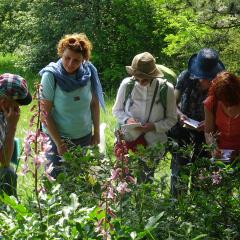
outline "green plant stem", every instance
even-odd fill
[[[107,196],[105,199],[106,203],[105,210],[105,219],[104,228],[105,234],[107,231],[107,215],[108,203]],[[106,233],[105,235],[105,239],[107,240],[107,235]]]
[[[38,207],[41,221],[43,218],[42,212],[39,199],[38,188],[37,190],[38,182],[38,173],[36,165],[35,168],[35,191]]]
[[[123,213],[123,209],[122,204],[123,200],[122,202],[122,196],[120,193],[120,222],[122,226]],[[123,161],[124,156],[122,156],[121,167],[122,170],[121,171],[122,175],[121,173],[121,179],[120,177],[121,182],[122,182],[124,170]]]
[[[155,239],[149,230],[147,230],[148,233],[151,238],[151,239],[155,240]]]
[[[141,203],[142,198],[142,194],[138,194],[141,196],[139,197],[137,193],[135,193],[136,207],[139,219],[139,225],[142,226],[142,221],[143,223],[142,218],[143,220],[142,213],[142,201]]]
[[[35,166],[35,191],[38,207],[41,221],[43,218],[42,211],[41,209],[39,197],[38,188],[38,171],[36,163]],[[38,113],[36,129],[36,133],[38,132],[40,124],[40,103],[38,100]],[[38,155],[38,140],[37,138],[38,134],[36,134],[35,143],[35,154]],[[37,90],[37,94],[39,97],[39,86]]]

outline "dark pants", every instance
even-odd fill
[[[16,192],[17,186],[17,175],[13,169],[9,167],[5,167],[7,168],[0,168],[0,193],[2,193],[4,192],[9,195],[15,195],[13,196],[17,197],[17,190]]]
[[[55,178],[56,178],[58,174],[62,172],[61,162],[61,158],[58,154],[57,149],[57,147],[52,139],[49,137],[51,148],[50,150],[46,152],[46,157],[50,164],[52,163],[54,168],[50,175]],[[71,143],[69,144],[75,146],[79,146],[83,147],[85,146],[89,146],[91,142],[91,139],[92,133],[89,134],[79,139],[68,139],[67,142]]]
[[[208,153],[202,149],[202,146],[205,142],[204,132],[199,132],[195,130],[184,128],[179,125],[177,131],[178,131],[177,136],[174,140],[178,143],[178,147],[177,151],[172,152],[171,171],[171,194],[175,197],[186,193],[188,189],[188,183],[186,180],[186,176],[190,177],[190,171],[185,167],[189,163],[193,163],[199,158],[208,156]],[[191,145],[193,148],[191,154],[184,154],[178,150],[183,148],[188,145]],[[184,181],[180,176],[184,174]],[[195,178],[192,176],[192,180]]]
[[[154,174],[160,160],[160,158],[152,160],[151,161],[151,166],[143,160],[140,158],[138,162],[139,176],[137,177],[138,183],[151,183],[153,182]]]

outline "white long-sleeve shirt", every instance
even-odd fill
[[[148,118],[153,97],[157,81],[159,81],[159,87],[156,96],[148,122],[154,123],[156,130],[145,133],[145,139],[148,145],[152,145],[158,142],[164,143],[167,141],[167,137],[166,133],[177,121],[177,115],[176,102],[174,94],[174,88],[171,83],[167,82],[168,87],[167,96],[166,116],[164,116],[164,108],[159,99],[160,93],[159,93],[161,84],[166,80],[159,78],[155,79],[145,87],[136,82],[131,93],[131,96],[128,98],[124,108],[125,95],[127,84],[131,81],[130,77],[124,79],[119,87],[115,103],[113,107],[112,112],[115,117],[120,124],[124,124],[128,118],[133,118],[137,121],[145,124]],[[131,135],[127,134],[127,141],[132,141]]]

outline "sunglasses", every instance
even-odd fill
[[[83,41],[79,41],[74,38],[70,38],[68,41],[70,47],[74,48],[75,49],[76,49],[81,52],[82,51],[84,50],[84,43]]]

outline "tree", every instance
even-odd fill
[[[238,1],[216,1],[218,0],[212,1],[204,0],[206,1],[187,0],[181,1],[177,0],[162,1],[157,1],[161,6],[158,14],[165,14],[165,18],[168,19],[169,29],[173,31],[167,34],[165,40],[168,44],[164,51],[167,54],[177,60],[174,64],[178,70],[186,67],[187,59],[194,53],[205,47],[210,47],[216,49],[219,53],[221,58],[225,64],[227,69],[239,74],[238,61],[240,55],[239,51],[236,51],[239,44],[239,17],[240,5]]]

